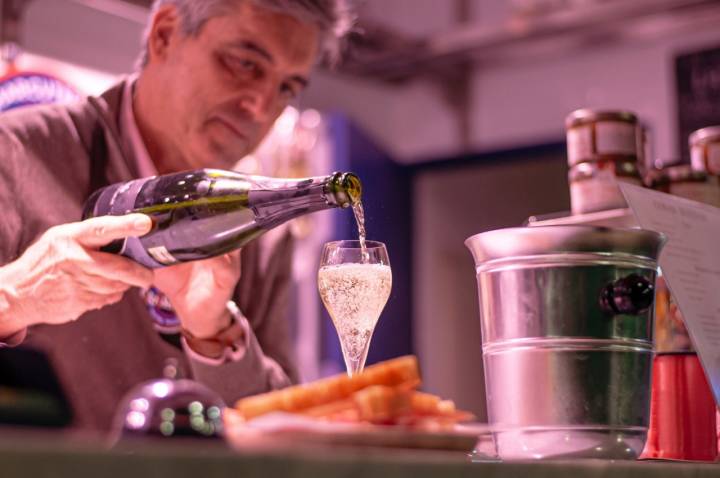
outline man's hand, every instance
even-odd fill
[[[41,323],[58,324],[75,320],[84,313],[119,301],[127,289],[134,286],[147,288],[152,282],[152,272],[131,260],[118,255],[100,252],[99,248],[115,240],[131,236],[142,236],[151,230],[152,222],[148,216],[141,214],[132,214],[124,216],[105,216],[57,226],[50,228],[15,261],[0,268],[0,336],[8,336],[28,326]]]
[[[185,330],[200,339],[213,337],[231,323],[231,317],[225,305],[231,298],[240,276],[240,250],[228,254],[200,261],[191,262],[154,270],[154,285],[168,297]]]

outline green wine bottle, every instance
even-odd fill
[[[83,219],[106,215],[122,215],[134,212],[148,214],[153,220],[152,230],[143,237],[118,240],[106,246],[103,250],[124,255],[150,268],[154,268],[221,255],[241,247],[267,231],[293,218],[317,211],[337,207],[345,208],[361,200],[361,182],[355,174],[338,172],[328,176],[299,179],[283,179],[246,175],[229,171],[210,169],[195,170],[117,183],[100,189],[92,194],[85,204]]]

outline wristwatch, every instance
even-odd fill
[[[183,328],[181,329],[181,333],[188,346],[195,352],[205,357],[213,359],[220,359],[224,357],[237,360],[243,356],[247,347],[249,338],[248,333],[250,326],[248,321],[235,302],[231,300],[227,302],[226,307],[231,317],[231,323],[226,327],[218,332],[214,337],[206,338],[197,338],[189,331]]]

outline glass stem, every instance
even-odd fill
[[[359,356],[355,357],[349,356],[345,343],[341,339],[341,348],[347,371],[347,375],[351,377],[362,372],[364,368],[369,349],[370,339],[368,338]]]
[[[351,377],[363,371],[367,355],[367,352],[361,356],[355,359],[347,357],[348,356],[344,357],[348,375]]]

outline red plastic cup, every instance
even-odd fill
[[[714,399],[696,352],[659,354],[654,358],[649,432],[645,448],[640,459],[661,459],[699,461],[715,461],[718,454],[718,440],[716,420],[716,405]]]

